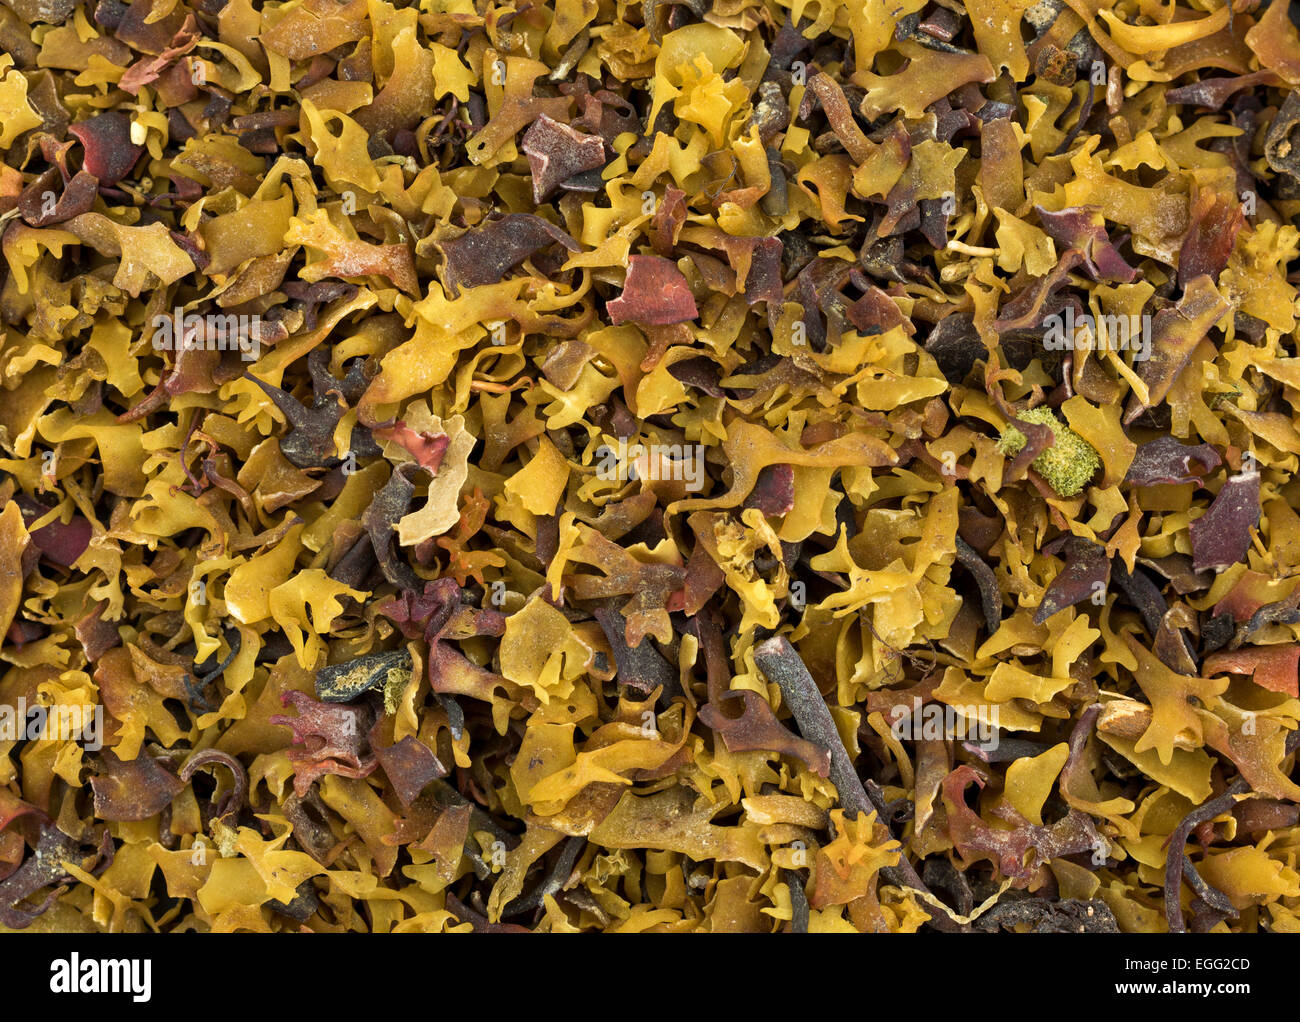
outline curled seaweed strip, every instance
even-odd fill
[[[212,819],[223,820],[239,811],[246,803],[249,787],[247,771],[237,758],[216,749],[207,749],[196,753],[187,760],[178,773],[180,780],[188,784],[197,770],[220,765],[230,771],[234,783],[232,789],[219,803],[212,806]]]
[[[1202,804],[1187,815],[1175,828],[1166,845],[1168,849],[1164,889],[1165,911],[1169,932],[1181,933],[1186,932],[1183,909],[1181,904],[1180,893],[1187,857],[1182,851],[1192,830],[1201,824],[1230,811],[1238,802],[1237,796],[1249,793],[1249,783],[1243,778],[1237,778],[1223,794]]]

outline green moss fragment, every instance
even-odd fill
[[[1022,413],[1017,417],[1028,423],[1047,426],[1053,431],[1054,443],[1030,464],[1061,496],[1070,497],[1080,492],[1100,466],[1100,458],[1096,450],[1080,435],[1061,422],[1049,408],[1043,406]],[[1009,457],[1015,457],[1027,443],[1025,435],[1010,422],[1003,431],[999,444],[999,451]]]

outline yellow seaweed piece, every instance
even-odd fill
[[[1068,743],[1061,742],[1036,757],[1017,759],[1006,769],[1006,797],[1019,814],[1038,826],[1043,824],[1042,814],[1043,804],[1049,795],[1069,754]]]

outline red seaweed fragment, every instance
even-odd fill
[[[1260,475],[1258,471],[1248,471],[1229,477],[1205,514],[1191,523],[1190,528],[1194,570],[1220,570],[1243,560],[1250,547],[1252,531],[1258,526],[1261,516],[1260,493]]]
[[[453,291],[500,282],[505,274],[552,243],[558,243],[572,253],[580,248],[566,233],[540,217],[530,214],[510,214],[472,229],[459,237],[438,243],[446,260],[446,278]]]
[[[83,515],[75,514],[69,523],[63,523],[58,517],[31,532],[32,543],[53,563],[66,567],[72,566],[86,550],[93,535],[93,526]],[[50,509],[34,498],[20,493],[14,499],[22,512],[24,520],[29,524],[47,515]]]
[[[1207,275],[1217,285],[1220,273],[1227,267],[1238,234],[1246,222],[1241,203],[1231,195],[1224,195],[1208,187],[1197,190],[1192,203],[1189,229],[1180,249],[1178,271],[1178,283],[1183,287],[1198,276]]]
[[[1203,477],[1218,467],[1222,460],[1218,452],[1208,444],[1184,445],[1172,437],[1162,437],[1139,446],[1124,481],[1137,486],[1174,485],[1202,481]]]
[[[376,744],[374,731],[371,732],[371,744],[380,765],[403,805],[409,808],[432,781],[447,776],[448,770],[428,747],[414,737],[408,735],[395,744]]]
[[[629,320],[650,325],[669,325],[696,319],[698,311],[686,278],[672,261],[658,256],[634,256],[629,256],[629,268],[623,292],[618,298],[606,303],[611,323],[619,324]]]
[[[280,714],[272,715],[268,720],[269,724],[289,727],[293,733],[292,745],[305,745],[304,749],[292,748],[286,753],[295,764],[294,791],[299,798],[304,797],[315,781],[328,773],[351,778],[365,778],[376,769],[379,761],[374,754],[363,749],[370,726],[371,713],[367,707],[342,704],[318,703],[302,692],[290,691],[283,694],[282,703],[297,709],[297,717]]]
[[[1015,826],[1010,830],[996,830],[970,808],[965,801],[964,791],[972,782],[982,788],[986,782],[972,767],[964,765],[952,771],[942,783],[943,799],[948,811],[949,832],[954,846],[966,861],[982,856],[993,860],[1002,874],[1027,883],[1052,859],[1091,851],[1103,843],[1091,818],[1078,810],[1072,808],[1067,815],[1049,826],[1037,826],[1019,817],[1008,806],[999,813]]]
[[[101,186],[117,185],[132,169],[144,151],[144,147],[131,143],[131,121],[127,115],[119,111],[108,111],[71,125],[67,132],[80,141],[84,149],[84,169],[96,178]]]
[[[584,135],[542,113],[523,136],[520,148],[527,157],[532,174],[534,202],[541,203],[550,197],[564,181],[580,173],[602,167],[606,163],[605,143],[602,138],[592,135]]]
[[[1114,280],[1129,284],[1137,278],[1137,271],[1125,261],[1109,238],[1100,211],[1086,208],[1069,208],[1058,211],[1049,211],[1037,205],[1035,210],[1044,229],[1057,242],[1067,248],[1079,249],[1083,253],[1085,266],[1094,280]]]
[[[185,788],[185,783],[155,759],[143,752],[131,761],[121,761],[111,749],[105,749],[100,755],[101,772],[91,776],[90,784],[94,794],[95,813],[98,818],[111,821],[141,821],[155,816]]]
[[[767,701],[757,693],[749,690],[735,690],[727,693],[717,705],[709,704],[700,709],[700,719],[721,736],[729,751],[736,752],[755,750],[776,752],[801,759],[813,772],[822,777],[828,777],[830,768],[830,753],[827,749],[793,735],[779,722]],[[733,717],[728,715],[728,708],[734,703],[740,703],[740,713]]]

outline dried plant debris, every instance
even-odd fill
[[[1300,33],[1283,0],[896,0],[500,3],[495,0],[0,0],[0,929],[77,931],[870,932],[1287,931],[1300,929],[1300,685]]]

